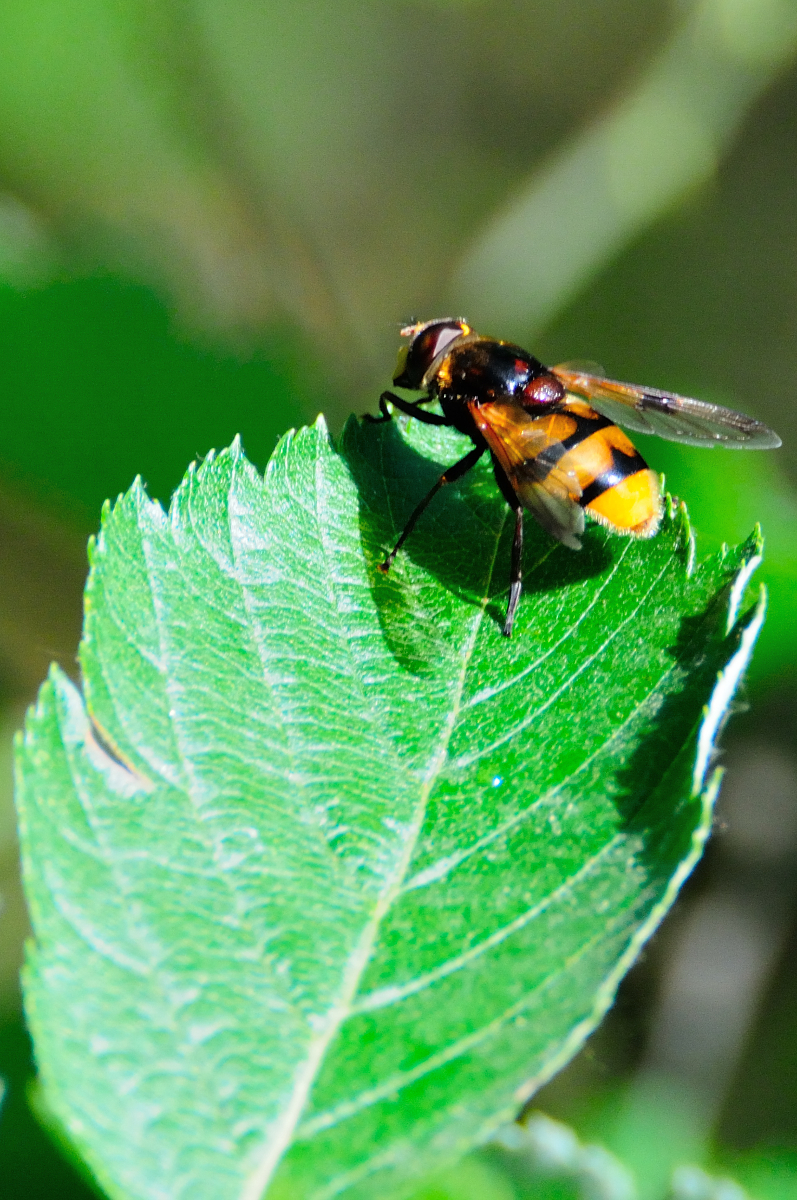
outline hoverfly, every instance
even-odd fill
[[[454,427],[472,439],[475,448],[446,470],[414,510],[396,544],[379,568],[386,573],[423,512],[441,487],[462,478],[488,450],[498,487],[515,515],[508,608],[503,633],[510,636],[520,598],[524,508],[529,510],[544,529],[570,549],[580,550],[586,513],[613,532],[643,538],[654,536],[662,518],[660,481],[619,426],[691,445],[766,449],[778,447],[782,440],[764,424],[732,410],[665,391],[610,380],[572,363],[548,368],[519,346],[476,334],[464,319],[445,318],[411,324],[400,330],[409,343],[400,350],[393,384],[426,393],[413,403],[386,390],[380,398],[380,415],[371,421],[391,420],[388,404],[426,424]],[[422,404],[438,399],[443,415],[423,410]]]

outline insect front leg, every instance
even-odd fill
[[[485,451],[486,447],[482,445],[476,447],[460,460],[442,474],[428,494],[421,501],[411,515],[402,533],[393,549],[380,566],[382,572],[387,573],[398,552],[415,526],[418,520],[438,491],[446,484],[452,483],[461,478],[477,463]],[[429,416],[434,414],[424,414]]]
[[[375,416],[369,413],[363,414],[363,419],[370,423],[382,423],[392,421],[392,414],[387,407],[387,398],[391,393],[385,392],[380,397],[379,404],[380,416]]]
[[[387,407],[388,400],[402,412],[426,424],[437,426],[449,426],[449,421],[442,415],[427,412],[419,406],[423,403],[429,402],[427,397],[420,401],[412,402],[407,401],[389,391],[384,391],[380,397],[379,406],[381,415],[377,417],[370,414],[365,414],[365,419],[372,423],[381,423],[392,420],[392,416]]]
[[[515,515],[515,527],[511,555],[510,578],[510,591],[506,617],[502,633],[507,637],[511,635],[522,589],[523,514],[523,510],[505,472],[493,454],[493,468],[496,481],[503,496]]]

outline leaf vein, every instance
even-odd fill
[[[424,776],[403,851],[392,877],[386,885],[350,959],[344,978],[339,1001],[327,1015],[325,1025],[297,1075],[292,1095],[284,1109],[273,1138],[256,1169],[251,1173],[241,1193],[240,1200],[260,1200],[277,1165],[295,1133],[315,1079],[327,1049],[352,1010],[352,1005],[364,971],[371,956],[381,924],[397,896],[422,829],[433,779],[445,760],[447,750],[459,710],[466,674],[488,599],[498,546],[506,517],[496,531],[494,550],[486,580],[483,599],[470,630],[464,650],[457,688],[452,699],[450,715],[442,731],[439,743],[430,757],[428,768]]]
[[[520,1015],[542,993],[548,989],[584,957],[624,920],[624,914],[620,913],[612,920],[608,921],[590,938],[584,942],[557,968],[506,1009],[484,1025],[458,1039],[409,1070],[397,1072],[381,1083],[360,1093],[357,1097],[311,1119],[297,1130],[297,1139],[303,1140],[352,1118],[365,1109],[398,1093],[406,1087],[478,1046],[495,1034],[509,1021]]]
[[[634,620],[646,601],[655,590],[659,582],[666,571],[673,555],[671,554],[639,602],[622,620],[613,625],[611,631],[600,646],[578,666],[557,689],[552,692],[545,702],[518,722],[492,743],[470,754],[464,754],[451,761],[452,768],[459,769],[479,761],[519,735],[544,714],[584,671],[596,661],[617,638],[626,626]]]
[[[483,940],[462,953],[447,960],[433,970],[402,985],[388,986],[364,995],[362,999],[353,1009],[353,1015],[388,1007],[432,986],[440,980],[462,969],[521,930],[559,900],[571,893],[574,887],[591,873],[595,867],[622,839],[622,835],[616,834],[597,852],[589,857],[578,870],[566,878],[544,898]]]

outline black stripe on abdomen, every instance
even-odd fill
[[[589,417],[574,411],[570,408],[563,409],[565,415],[576,423],[576,430],[561,442],[565,451],[573,449],[599,430],[612,426],[616,423],[594,410]]]
[[[647,469],[648,465],[638,452],[628,455],[611,446],[612,467],[603,472],[590,484],[583,491],[578,503],[583,507],[587,506],[598,497],[626,479],[640,471]]]
[[[538,479],[542,478],[571,450],[577,447],[589,437],[598,431],[613,425],[613,422],[593,409],[592,415],[588,417],[566,407],[558,410],[576,425],[574,431],[565,438],[548,446],[535,457]],[[545,471],[540,471],[541,466]]]

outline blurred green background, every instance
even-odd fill
[[[760,520],[766,536],[770,615],[740,710],[725,740],[728,771],[716,838],[675,914],[624,986],[610,1018],[574,1063],[537,1098],[540,1107],[621,1155],[637,1174],[640,1196],[663,1199],[672,1165],[689,1160],[735,1176],[760,1200],[797,1196],[797,768],[794,742],[797,677],[797,127],[797,0],[336,0],[38,0],[4,0],[0,7],[0,804],[0,1071],[8,1087],[0,1114],[0,1190],[12,1200],[89,1196],[88,1188],[36,1124],[26,1098],[32,1063],[21,1020],[17,975],[26,928],[10,808],[10,736],[52,658],[74,675],[87,537],[98,525],[100,505],[140,475],[165,503],[189,461],[241,433],[249,456],[262,467],[281,432],[325,409],[335,429],[349,412],[370,409],[391,375],[399,323],[412,316],[467,315],[482,331],[522,341],[543,359],[598,358],[610,374],[726,403],[764,419],[783,435],[783,450],[768,454],[694,450],[639,438],[643,452],[690,507],[702,552],[742,537]],[[425,1192],[429,1200],[572,1195],[569,1185],[532,1179],[496,1154],[475,1158]]]

